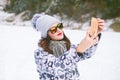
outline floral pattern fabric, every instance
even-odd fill
[[[39,79],[42,80],[80,80],[80,75],[77,68],[77,62],[90,58],[94,53],[96,49],[97,45],[98,44],[91,46],[90,48],[83,53],[83,55],[79,56],[78,55],[76,51],[76,47],[75,45],[71,45],[71,47],[69,51],[67,51],[63,54],[57,58],[53,55],[48,53],[49,52],[44,51],[43,48],[40,47],[40,48],[35,51],[35,61],[37,65],[37,70],[39,74]]]

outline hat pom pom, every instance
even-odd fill
[[[36,28],[36,22],[38,18],[42,16],[42,14],[35,14],[34,16],[33,14],[32,22],[33,28],[37,29]]]

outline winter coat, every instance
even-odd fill
[[[80,61],[90,58],[94,53],[98,44],[92,46],[81,55],[79,55],[76,51],[76,47],[78,46],[72,45],[71,45],[70,49],[63,54],[59,57],[57,58],[53,55],[45,51],[44,50],[44,49],[40,47],[41,48],[38,48],[35,52],[35,61],[37,65],[37,70],[39,74],[39,79],[42,80],[80,80],[80,75],[77,68],[77,63]]]

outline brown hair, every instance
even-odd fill
[[[51,54],[53,53],[53,51],[49,49],[49,44],[51,39],[49,35],[46,36],[48,37],[41,39],[43,40],[39,40],[38,45],[38,46],[43,48],[44,50]],[[68,50],[70,49],[70,45],[71,45],[70,41],[66,36],[64,33],[64,38],[62,40],[66,42],[67,51]]]

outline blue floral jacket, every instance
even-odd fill
[[[76,47],[75,45],[71,45],[70,50],[61,55],[61,56],[57,58],[53,55],[48,53],[49,52],[44,51],[43,48],[40,47],[40,48],[35,51],[35,59],[37,66],[37,70],[39,74],[39,79],[42,80],[80,80],[80,75],[77,69],[77,62],[90,58],[94,53],[96,49],[97,45],[98,44],[92,46],[81,55],[78,55],[76,51]]]

